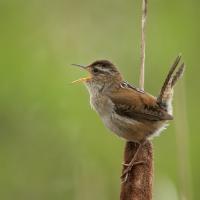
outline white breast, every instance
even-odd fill
[[[91,85],[87,85],[87,88],[89,92],[90,96],[90,102],[92,109],[94,109],[99,115],[103,122],[106,127],[114,133],[123,138],[125,138],[127,139],[124,134],[130,130],[129,128],[134,126],[132,125],[137,125],[139,122],[132,119],[129,119],[125,117],[123,117],[117,114],[114,110],[114,105],[110,98],[106,95],[102,94],[104,93],[99,92],[99,89],[91,87]]]

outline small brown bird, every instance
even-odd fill
[[[178,56],[176,59],[169,72],[158,97],[157,98],[144,91],[137,88],[124,81],[122,76],[114,64],[107,60],[98,60],[87,66],[77,65],[79,64],[72,64],[75,66],[81,67],[89,72],[90,76],[85,78],[82,78],[73,82],[83,82],[86,86],[90,95],[90,102],[91,106],[99,115],[106,127],[119,136],[129,141],[136,142],[140,144],[136,153],[130,163],[125,164],[127,167],[124,173],[124,175],[129,172],[136,161],[137,155],[145,141],[151,137],[159,134],[165,127],[168,120],[172,120],[172,107],[173,87],[184,71],[184,63],[176,70],[182,56]]]

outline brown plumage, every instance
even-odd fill
[[[149,94],[145,92],[140,92],[131,88],[128,85],[127,88],[120,88],[116,91],[112,93],[109,95],[111,99],[115,105],[115,111],[119,114],[126,117],[133,118],[134,120],[141,121],[147,120],[152,121],[171,120],[174,118],[169,114],[168,114],[166,110],[157,103],[156,98]]]

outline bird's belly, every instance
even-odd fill
[[[105,116],[102,117],[102,120],[105,126],[117,135],[129,141],[139,142],[139,141],[143,140],[145,136],[145,132],[140,130],[140,128],[142,125],[141,123],[135,120],[126,118],[119,115],[115,113],[112,113],[112,114]]]
[[[118,118],[117,116],[119,115],[115,114],[114,107],[114,105],[111,100],[103,96],[102,95],[99,99],[96,95],[95,98],[92,96],[91,95],[90,101],[91,107],[98,113],[104,124],[107,128],[116,134],[121,137],[123,137],[124,130],[123,126],[124,128],[126,126],[122,119],[120,119],[120,115]]]
[[[153,121],[141,122],[133,119],[118,115],[114,110],[114,106],[111,100],[105,97],[100,96],[102,97],[100,98],[91,98],[90,101],[92,108],[98,113],[106,127],[117,135],[129,141],[139,142],[154,135],[155,135],[155,133],[162,129],[165,123],[166,122],[157,122]]]
[[[104,116],[103,115],[102,120],[105,126],[109,129],[114,133],[117,134],[117,135],[122,137],[123,135],[123,131],[121,127],[114,121],[111,115],[106,115],[108,116]]]
[[[125,118],[115,113],[110,114],[112,115],[103,116],[102,119],[103,122],[105,126],[117,135],[129,141],[138,142],[139,142],[151,137],[156,136],[165,128],[165,122],[150,122],[146,123],[137,121],[132,119]]]

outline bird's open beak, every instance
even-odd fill
[[[72,82],[72,83],[76,83],[85,82],[91,79],[91,77],[89,76],[87,77],[81,78]],[[77,64],[71,64],[74,66],[79,67],[88,71],[88,66],[85,66]]]

